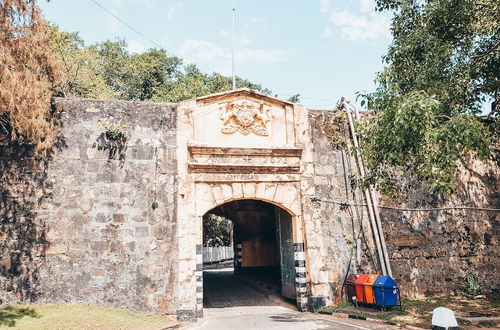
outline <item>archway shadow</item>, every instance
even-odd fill
[[[233,268],[205,270],[203,279],[204,287],[204,308],[221,308],[247,306],[280,306],[281,304],[272,299],[264,292],[256,289],[248,284],[243,280],[233,273]]]

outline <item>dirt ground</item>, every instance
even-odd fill
[[[403,310],[400,312],[398,307],[388,311],[383,311],[376,309],[365,307],[355,307],[351,304],[347,302],[342,302],[334,306],[324,308],[323,312],[335,312],[346,313],[355,315],[392,321],[429,329],[431,326],[432,312],[434,308],[441,307],[446,307],[453,310],[461,328],[469,330],[476,329],[486,329],[491,328],[496,329],[500,323],[500,299],[498,294],[493,296],[477,298],[460,297],[456,296],[440,297],[404,298],[402,302]]]

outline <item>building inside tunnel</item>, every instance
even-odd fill
[[[292,218],[288,212],[280,207],[264,201],[249,199],[232,201],[218,206],[206,213],[204,217],[204,244],[211,242],[231,239],[230,245],[234,248],[234,259],[231,265],[227,262],[226,266],[233,266],[228,275],[228,270],[216,272],[210,271],[209,275],[205,270],[204,279],[204,302],[211,301],[212,285],[223,284],[218,290],[231,291],[231,287],[224,286],[224,279],[216,278],[218,273],[222,276],[233,276],[245,282],[250,281],[255,285],[260,285],[272,290],[288,300],[295,300],[296,296],[295,283],[295,267],[293,241]],[[227,226],[233,230],[225,234],[227,237],[223,239],[206,237],[205,232],[209,231],[220,235],[224,230],[212,231],[205,223],[215,216],[232,221],[232,226]],[[207,269],[214,269],[213,265],[208,265]],[[230,296],[232,292],[226,292]],[[234,300],[235,296],[229,299]]]

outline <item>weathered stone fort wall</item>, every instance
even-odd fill
[[[309,114],[310,127],[314,153],[314,195],[311,201],[311,207],[317,228],[311,228],[322,243],[312,248],[320,249],[323,263],[320,267],[326,270],[323,281],[328,287],[325,291],[332,300],[340,297],[341,289],[346,272],[369,273],[379,269],[377,258],[371,234],[369,221],[366,211],[359,209],[341,210],[339,203],[332,203],[331,201],[340,202],[353,200],[352,190],[350,189],[349,162],[355,167],[354,160],[347,151],[336,149],[332,144],[332,140],[335,133],[334,127],[338,124],[335,115],[332,111],[325,111],[311,110]],[[309,263],[314,264],[321,260],[311,258]],[[356,256],[359,252],[359,264]],[[312,249],[309,244],[308,249]]]
[[[428,294],[460,294],[467,291],[469,286],[462,276],[467,273],[475,275],[482,292],[489,292],[500,284],[496,273],[500,264],[500,216],[499,212],[479,210],[451,210],[418,212],[394,210],[381,208],[381,218],[394,277],[401,286],[403,294],[412,296]],[[404,183],[403,199],[395,201],[382,196],[379,203],[383,205],[419,209],[462,206],[500,209],[500,173],[498,160],[481,161],[476,159],[459,165],[460,172],[458,176],[459,188],[446,202],[440,202],[429,193],[425,186],[418,182],[402,179]],[[351,261],[351,271],[370,272],[379,268],[366,209],[351,207],[349,211],[340,209],[340,205],[317,201],[315,217],[321,219],[325,246],[328,250],[326,257],[328,268],[332,270],[331,287],[343,276],[355,243],[353,237],[358,237],[360,218],[364,229],[361,243],[362,263],[358,265],[354,257]],[[350,179],[349,160],[354,171],[356,166],[354,159],[348,157],[346,151],[336,150],[331,146],[339,132],[347,137],[349,133],[331,129],[341,124],[332,111],[310,111],[312,137],[315,153],[315,186],[318,199],[340,202],[355,200],[349,187]],[[354,236],[353,229],[350,212],[354,212]],[[365,203],[361,195],[357,203]],[[356,211],[362,212],[361,217],[356,216]]]
[[[170,301],[176,280],[176,246],[175,201],[176,173],[175,150],[176,118],[175,105],[150,103],[64,99],[56,99],[56,106],[62,108],[62,130],[58,148],[52,158],[43,160],[34,156],[29,148],[6,144],[0,146],[0,303],[22,301],[81,303],[96,303],[157,312],[174,312],[176,306]],[[104,121],[113,121],[117,124],[125,124],[128,138],[125,145],[120,146],[106,138],[105,130],[98,125]]]
[[[468,290],[469,286],[462,276],[467,273],[476,276],[481,292],[491,292],[492,288],[499,286],[498,268],[500,264],[499,240],[500,236],[500,212],[477,210],[449,210],[426,212],[415,212],[384,209],[381,213],[395,278],[402,284],[403,292],[409,295],[438,294],[459,294]],[[404,195],[407,199],[397,202],[382,199],[382,204],[413,208],[429,208],[463,206],[500,209],[500,174],[498,162],[492,160],[483,162],[478,160],[474,160],[468,164],[460,163],[459,188],[445,203],[435,201],[421,184],[414,182],[408,182]]]
[[[308,283],[297,290],[300,300],[330,303],[338,297],[346,272],[373,272],[379,268],[366,210],[353,207],[347,209],[338,202],[357,200],[364,203],[360,195],[353,193],[349,177],[355,164],[348,151],[336,148],[331,144],[338,121],[332,111],[310,111],[300,106],[270,100],[282,117],[274,119],[275,138],[286,142],[269,146],[256,137],[258,151],[244,136],[232,135],[242,146],[230,144],[219,147],[211,140],[226,138],[220,134],[219,117],[211,114],[209,126],[204,118],[210,108],[199,108],[195,100],[177,104],[73,99],[55,99],[55,106],[62,108],[62,130],[53,155],[47,158],[36,157],[29,147],[6,143],[0,145],[0,302],[97,303],[151,312],[193,315],[200,311],[201,217],[212,208],[230,200],[250,198],[273,202],[291,211],[296,231],[294,239],[296,270]],[[382,218],[394,275],[406,294],[451,293],[463,287],[462,275],[467,269],[477,275],[483,289],[498,285],[496,273],[500,260],[498,247],[499,229],[499,213],[480,211],[406,212],[382,210]],[[462,168],[461,187],[448,204],[500,208],[498,163],[475,162]],[[395,202],[381,198],[381,204],[422,208],[436,205],[422,186],[408,184],[409,200]],[[252,149],[254,161],[283,161],[283,167],[291,173],[248,173],[248,168],[275,165],[265,163],[247,164],[246,153]],[[126,125],[126,143],[121,144],[109,139],[101,122]],[[229,149],[233,168],[241,172],[217,172],[222,163],[227,162],[224,155],[214,158],[204,153]],[[251,92],[241,92],[240,100],[251,97]]]

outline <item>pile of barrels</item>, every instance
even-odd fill
[[[345,298],[356,305],[378,306],[384,310],[392,306],[399,306],[401,310],[400,288],[392,277],[386,275],[370,274],[350,274],[347,279],[344,285]]]

